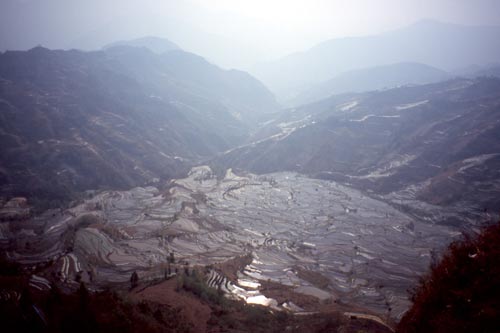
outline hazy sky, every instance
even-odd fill
[[[227,66],[249,66],[252,62],[280,57],[291,52],[303,50],[329,38],[373,34],[405,26],[425,18],[470,25],[500,25],[500,1],[492,0],[209,0],[0,0],[0,50],[11,49],[27,49],[39,44],[52,48],[67,48],[72,47],[93,49],[118,39],[136,38],[145,35],[156,35],[170,39],[186,49],[203,55]],[[229,46],[241,53],[232,55],[227,52]]]

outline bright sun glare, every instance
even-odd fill
[[[260,20],[278,25],[285,25],[297,28],[301,27],[310,22],[314,18],[321,17],[321,2],[315,1],[303,1],[277,0],[273,1],[265,0],[255,0],[251,1],[241,0],[216,0],[210,2],[209,7],[218,10],[233,12],[254,19]]]

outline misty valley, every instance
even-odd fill
[[[25,51],[6,51],[0,54],[0,301],[11,324],[29,331],[79,331],[69,322],[82,323],[81,331],[157,331],[194,332],[251,331],[414,332],[397,323],[411,320],[414,290],[447,253],[450,243],[473,239],[500,219],[500,70],[492,61],[500,59],[499,27],[476,28],[425,21],[403,29],[370,37],[327,41],[310,50],[256,66],[251,72],[223,68],[165,39],[150,37],[111,43],[96,51],[53,50],[39,46]],[[448,37],[445,48],[433,49],[430,41],[414,37],[428,34]],[[495,316],[486,310],[476,316],[486,325],[495,325]],[[354,46],[373,51],[372,58],[352,57]],[[442,58],[453,59],[453,68],[481,65],[467,70],[451,70]],[[479,250],[465,253],[469,261],[487,252]],[[465,53],[469,41],[479,49]],[[475,302],[475,294],[467,294],[465,302]],[[407,40],[415,41],[411,49],[404,49]],[[404,51],[389,55],[396,46]]]

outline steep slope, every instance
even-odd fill
[[[244,140],[248,127],[232,116],[225,104],[225,95],[201,91],[198,95],[190,88],[199,85],[195,73],[189,76],[169,71],[186,57],[190,60],[193,55],[183,53],[176,55],[177,63],[141,48],[121,47],[120,52],[104,52],[54,51],[38,48],[25,52],[6,52],[0,55],[0,124],[1,148],[0,180],[2,195],[7,197],[21,195],[33,200],[42,200],[41,206],[55,206],[71,198],[80,191],[101,188],[125,188],[179,175],[186,171],[186,167]],[[258,87],[257,96],[261,93],[273,103],[273,96],[255,80],[244,76],[242,80],[231,72],[227,72],[210,65],[197,58],[201,65],[210,69],[199,73],[207,85],[210,81],[214,89],[225,90],[221,84],[232,85],[234,90]],[[253,110],[251,106],[241,102],[242,108]]]
[[[342,72],[362,68],[385,65],[401,62],[415,62],[422,63],[449,71],[473,64],[484,64],[498,61],[500,54],[500,27],[470,26],[463,26],[426,20],[402,29],[372,36],[337,39],[330,40],[320,44],[307,51],[290,55],[274,62],[261,64],[252,70],[253,74],[261,80],[282,100],[293,98],[300,90],[308,89],[310,85],[330,79]]]
[[[325,82],[316,85],[310,89],[300,94],[289,102],[290,105],[298,105],[310,103],[338,94],[353,92],[359,92],[375,90],[392,88],[405,85],[433,83],[447,79],[451,76],[448,73],[433,67],[417,63],[399,63],[385,66],[380,66],[345,72]]]
[[[466,200],[482,206],[497,209],[500,204],[498,197],[500,190],[500,118],[498,111],[500,104],[500,80],[484,78],[476,80],[456,80],[429,85],[401,88],[380,92],[336,96],[318,103],[290,110],[261,133],[254,143],[226,152],[216,161],[227,167],[235,167],[262,173],[280,170],[292,170],[344,182],[363,189],[384,193],[411,189],[419,197],[434,204],[449,204]]]
[[[222,99],[229,110],[243,118],[254,118],[260,115],[279,110],[272,93],[261,83],[245,72],[234,70],[222,71],[217,67],[208,63],[201,57],[188,53],[180,51],[175,51],[164,55],[162,60],[168,67],[171,72],[178,77],[193,82],[212,96],[219,99]]]
[[[235,118],[250,126],[261,117],[280,109],[272,93],[261,83],[247,73],[235,70],[223,70],[197,55],[179,50],[172,51],[158,56],[144,49],[122,46],[108,49],[106,53],[119,62],[144,84],[160,96],[166,96],[171,100],[173,95],[178,99],[182,95],[182,102],[188,104],[194,103],[200,105],[206,104],[206,101],[218,101],[218,108],[230,113]]]
[[[500,257],[500,224],[498,223],[484,229],[480,234],[452,244],[440,262],[432,267],[430,273],[422,280],[413,296],[413,305],[400,322],[397,328],[397,332],[405,333],[418,332],[497,332],[500,327],[500,290],[497,285],[500,278],[500,270],[498,264]]]

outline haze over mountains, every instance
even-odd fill
[[[181,48],[177,45],[167,39],[151,36],[129,40],[125,40],[114,42],[104,46],[103,49],[107,49],[119,46],[143,47],[148,49],[153,52],[159,54],[165,53],[174,50],[180,50]]]
[[[191,330],[237,331],[237,324],[218,321],[228,310],[227,300],[261,305],[273,310],[273,320],[282,324],[289,314],[301,325],[311,318],[330,318],[321,330],[390,332],[411,305],[409,292],[448,243],[500,217],[500,26],[465,26],[425,20],[401,29],[368,36],[328,40],[308,50],[254,66],[250,71],[223,68],[208,55],[188,52],[183,43],[155,36],[119,40],[86,50],[54,50],[42,47],[0,53],[0,250],[0,283],[9,282],[0,298],[43,327],[47,305],[38,300],[48,293],[85,293],[85,284],[95,293],[106,289],[116,290],[137,301],[142,314],[148,302],[189,317]],[[20,266],[13,276],[4,279],[3,258]],[[240,64],[239,46],[226,45]],[[154,315],[157,324],[163,327],[160,309]],[[25,298],[34,291],[37,298]],[[477,253],[466,255],[474,261]]]
[[[122,188],[144,184],[158,178],[170,178],[187,171],[186,167],[244,141],[250,129],[241,119],[256,119],[261,115],[277,110],[277,105],[271,93],[259,82],[244,72],[222,70],[198,56],[177,50],[159,56],[144,48],[116,46],[107,48],[105,52],[53,51],[41,47],[25,52],[6,52],[0,56],[1,95],[2,175],[2,193],[9,195],[21,195],[61,203],[71,198],[75,192],[103,187]]]
[[[313,87],[303,92],[288,102],[291,105],[299,105],[306,104],[324,99],[331,96],[345,93],[369,91],[393,88],[406,85],[410,85],[431,83],[441,81],[451,77],[451,75],[444,71],[433,67],[417,63],[398,63],[389,65],[372,67],[363,69],[354,70],[342,73],[329,80],[313,85]]]
[[[388,65],[403,62],[413,62],[420,63],[450,72],[472,64],[485,64],[498,62],[500,55],[499,27],[473,26],[465,26],[442,23],[430,20],[423,20],[408,27],[374,36],[347,38],[329,40],[303,52],[292,54],[279,60],[261,64],[252,69],[252,73],[266,84],[277,96],[279,100],[285,101],[293,98],[309,86],[331,79],[342,72],[369,67]]]

